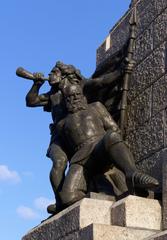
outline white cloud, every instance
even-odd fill
[[[38,197],[40,198],[36,198],[34,201],[34,204],[36,208],[43,211],[44,209],[46,211],[48,205],[55,203],[55,200],[53,200],[43,197]]]
[[[22,218],[26,220],[30,220],[37,219],[39,217],[38,213],[37,213],[32,209],[28,207],[24,206],[19,206],[16,211],[17,211],[17,214]]]
[[[0,165],[0,181],[8,181],[13,183],[17,183],[21,181],[21,179],[18,173],[15,171],[9,169],[8,166],[4,165]]]

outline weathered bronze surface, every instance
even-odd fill
[[[34,73],[32,79],[34,83],[26,97],[27,106],[32,107],[44,107],[44,111],[51,111],[53,122],[50,126],[51,132],[51,139],[47,155],[52,160],[53,164],[50,174],[50,178],[53,190],[55,194],[56,202],[56,207],[51,205],[47,211],[52,212],[59,211],[65,207],[70,205],[86,196],[90,189],[93,180],[96,176],[103,175],[107,169],[115,167],[124,174],[126,181],[124,181],[117,175],[111,177],[120,192],[126,189],[126,184],[130,193],[134,193],[136,187],[145,189],[155,187],[159,184],[157,180],[143,173],[138,171],[135,165],[134,158],[122,138],[120,129],[103,104],[110,100],[110,107],[115,104],[113,100],[115,95],[106,95],[106,87],[109,92],[115,91],[119,94],[118,87],[124,73],[122,66],[113,68],[111,72],[100,77],[87,80],[81,74],[74,66],[57,62],[49,75],[49,83],[51,87],[50,91],[45,94],[39,95],[39,90],[45,80],[43,75],[39,73]],[[69,172],[65,178],[65,170],[69,160]],[[23,76],[27,76],[24,69]],[[113,194],[117,195],[116,190]]]
[[[26,103],[28,107],[43,107],[44,111],[51,112],[53,122],[50,125],[51,138],[48,150],[47,155],[52,161],[53,165],[50,174],[50,179],[53,190],[55,194],[56,204],[49,206],[48,213],[55,213],[70,205],[86,196],[90,191],[107,193],[115,196],[116,199],[127,194],[138,194],[143,196],[147,196],[147,190],[158,186],[158,181],[154,178],[140,171],[136,167],[134,158],[124,140],[127,121],[127,93],[129,89],[129,82],[134,65],[133,56],[136,27],[136,9],[134,8],[130,20],[130,34],[129,39],[122,49],[115,53],[108,63],[103,64],[103,69],[98,68],[91,78],[87,79],[81,75],[80,71],[72,65],[67,65],[58,61],[47,78],[41,73],[31,73],[22,68],[17,69],[16,74],[20,77],[33,80],[34,82],[26,97]],[[46,94],[39,94],[39,90],[46,80],[49,82],[51,88]],[[69,162],[69,171],[65,177],[65,170]]]

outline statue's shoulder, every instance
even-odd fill
[[[95,102],[94,102],[90,104],[89,104],[92,108],[99,109],[104,108],[104,105],[99,101]]]

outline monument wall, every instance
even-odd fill
[[[134,59],[136,63],[130,82],[130,87],[128,95],[128,125],[126,131],[126,139],[134,155],[138,167],[146,172],[159,179],[160,183],[162,182],[162,153],[166,152],[167,142],[167,76],[166,72],[167,68],[167,0],[139,0],[137,1],[133,1],[132,6],[127,12],[113,28],[101,46],[97,50],[97,70],[101,68],[112,56],[118,50],[127,42],[130,32],[129,20],[133,10],[136,8],[137,17],[136,38],[134,53]],[[161,191],[161,185],[160,187],[158,191]]]

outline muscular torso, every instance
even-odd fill
[[[65,119],[63,125],[63,129],[62,133],[67,144],[73,148],[74,149],[77,147],[90,141],[93,139],[93,141],[97,138],[104,135],[105,133],[102,120],[100,119],[98,114],[94,108],[89,104],[87,109],[86,110],[82,110],[72,114],[68,114],[68,115]],[[62,123],[58,124],[61,125],[61,124]]]

